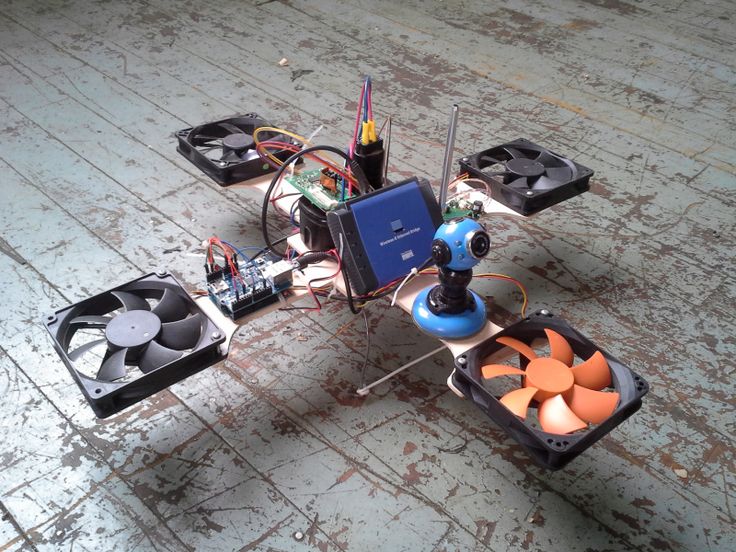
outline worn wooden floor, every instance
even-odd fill
[[[736,146],[736,7],[728,0],[666,2],[542,0],[406,2],[344,0],[239,2],[62,0],[5,0],[0,6],[0,233],[2,442],[0,472],[0,549],[5,550],[585,550],[734,550],[736,498],[734,381]],[[480,413],[443,386],[451,356],[439,356],[362,400],[353,395],[365,349],[361,323],[337,305],[317,314],[274,313],[239,331],[228,360],[106,421],[95,420],[38,323],[40,315],[165,265],[193,290],[200,286],[201,260],[190,255],[211,232],[242,244],[260,244],[258,193],[220,189],[175,153],[174,130],[252,109],[302,134],[324,123],[324,140],[346,143],[362,74],[374,76],[376,112],[393,115],[392,175],[439,176],[448,105],[457,100],[463,108],[456,150],[467,153],[523,136],[567,154],[597,171],[591,192],[525,222],[502,218],[488,221],[495,245],[485,267],[526,281],[533,308],[550,307],[647,378],[652,388],[640,412],[561,472],[549,473],[531,465],[524,453]],[[403,315],[378,305],[369,311],[374,344],[369,372],[374,377],[434,347]],[[496,300],[499,319],[512,320],[519,299],[503,282],[474,284]]]

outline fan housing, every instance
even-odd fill
[[[527,451],[540,466],[555,470],[563,467],[638,410],[649,387],[643,378],[560,319],[546,310],[540,310],[479,344],[455,359],[456,368],[452,375],[452,386],[473,402]],[[498,396],[489,389],[498,376],[521,376],[518,389]],[[507,346],[520,353],[519,369],[495,364],[494,360],[508,352]],[[543,356],[530,360],[528,350],[548,340],[555,359]],[[582,365],[589,368],[591,364],[605,365],[609,372],[602,374],[592,369],[582,380],[571,376]],[[606,404],[596,405],[583,399],[597,391],[581,391],[576,399],[573,393],[580,391],[574,381],[584,388],[601,390],[594,397]],[[557,335],[569,346],[566,359],[560,360],[559,352],[567,347],[554,343]],[[563,403],[574,408],[589,424],[569,415],[569,409]],[[541,427],[537,427],[532,415],[526,416],[527,409],[538,416]],[[582,361],[577,364],[572,363],[575,355]]]
[[[569,159],[525,139],[521,138],[512,142],[488,149],[472,155],[464,157],[460,160],[461,173],[467,173],[472,177],[483,180],[491,187],[493,199],[526,216],[540,211],[589,190],[589,181],[594,171]]]
[[[228,354],[219,348],[226,336],[202,311],[172,275],[161,272],[142,277],[48,315],[43,323],[51,335],[55,348],[98,417],[105,418],[225,358]]]
[[[255,112],[179,130],[176,134],[178,142],[177,151],[185,157],[219,184],[225,186],[249,180],[275,171],[272,165],[263,160],[256,151],[253,133],[256,128],[272,126]],[[265,131],[258,134],[261,141],[272,140],[293,143],[290,137],[270,131]],[[271,150],[272,155],[284,162],[292,153],[286,150]]]

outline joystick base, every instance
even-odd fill
[[[415,323],[425,332],[441,339],[460,339],[470,337],[481,331],[486,322],[486,310],[485,305],[480,296],[471,290],[468,290],[474,302],[474,308],[469,308],[462,312],[454,314],[442,313],[435,314],[430,308],[429,297],[432,287],[427,287],[418,294],[413,303],[412,314]]]

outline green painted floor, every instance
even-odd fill
[[[406,2],[344,0],[236,2],[63,0],[5,0],[0,6],[0,282],[4,294],[0,322],[1,447],[0,452],[0,550],[562,550],[733,551],[736,495],[734,379],[736,147],[736,6],[727,0],[667,2],[542,0]],[[510,274],[528,285],[532,310],[547,306],[645,377],[652,387],[641,411],[560,472],[544,472],[468,401],[461,401],[443,385],[452,361],[448,353],[427,361],[361,400],[354,395],[365,350],[363,322],[334,302],[320,313],[275,312],[239,330],[227,360],[108,420],[95,420],[39,322],[43,314],[165,266],[193,291],[203,286],[199,243],[213,233],[242,245],[260,245],[258,192],[219,188],[176,153],[173,133],[183,127],[251,110],[305,135],[324,124],[321,141],[346,144],[362,75],[372,74],[377,116],[393,115],[391,174],[396,178],[416,174],[438,181],[449,105],[463,106],[456,148],[458,156],[525,136],[596,170],[591,191],[526,221],[501,216],[487,221],[494,246],[482,269]],[[368,310],[373,344],[367,373],[374,378],[437,346],[396,309],[380,304]],[[505,323],[515,320],[520,297],[503,282],[482,281],[473,286],[495,302],[494,318]]]

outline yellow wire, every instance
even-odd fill
[[[258,139],[258,135],[262,132],[272,132],[288,136],[306,146],[313,146],[312,142],[306,138],[302,136],[281,128],[275,127],[259,127],[254,130],[252,135],[256,146],[260,144],[261,140]],[[267,156],[279,166],[283,165],[283,161],[279,159],[270,152],[266,150]],[[324,158],[329,160],[334,164],[338,164],[327,155],[323,155]]]
[[[507,275],[495,273],[482,273],[480,274],[474,274],[473,277],[483,277],[499,279],[509,281],[515,284],[522,294],[523,300],[521,309],[521,313],[522,317],[526,317],[526,310],[528,303],[528,298],[527,293],[523,284],[514,278]]]
[[[257,145],[266,140],[259,140],[257,135],[263,132],[274,132],[279,134],[283,134],[295,140],[305,146],[313,146],[312,142],[303,136],[282,128],[274,127],[259,127],[253,131],[253,141]],[[285,163],[269,151],[268,150],[264,150],[269,159],[271,159],[279,167]],[[329,161],[334,165],[339,165],[339,162],[337,161],[327,153],[320,153],[320,156]]]

